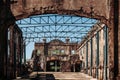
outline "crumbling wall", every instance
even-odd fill
[[[97,18],[101,17],[105,19],[108,19],[109,17],[109,13],[110,5],[109,0],[85,0],[87,1],[79,0],[18,0],[17,3],[15,3],[11,4],[11,9],[13,13],[17,20],[18,19],[19,19],[27,17],[31,15],[42,14],[47,13],[45,12],[50,13],[66,14],[73,14],[81,16],[84,16],[91,17],[90,12],[91,14],[91,7],[93,7],[93,14],[95,18]],[[78,11],[77,13],[75,12]]]

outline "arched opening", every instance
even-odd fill
[[[42,71],[46,71],[49,63],[46,63],[54,60],[54,65],[52,68],[54,67],[53,71],[66,71],[70,72],[73,71],[73,72],[78,71],[78,70],[89,74],[90,75],[95,77],[98,78],[98,76],[103,79],[107,74],[108,72],[107,63],[108,59],[106,58],[108,55],[108,51],[107,46],[108,48],[107,39],[107,27],[98,20],[97,20],[90,18],[81,17],[72,15],[68,15],[50,14],[45,14],[43,15],[32,16],[30,17],[25,19],[19,20],[16,22],[20,29],[22,30],[23,34],[23,41],[26,45],[26,46],[30,44],[30,42],[35,42],[34,46],[34,50],[31,49],[31,53],[30,51],[28,54],[32,53],[32,57],[30,61],[26,61],[30,64],[28,65],[33,68],[33,67],[37,69],[41,67]],[[60,61],[59,67],[58,65],[56,68],[56,62],[57,60]],[[100,54],[102,56],[104,57],[101,59],[99,59]],[[26,53],[26,49],[24,49],[24,53]],[[24,58],[27,56],[23,55]],[[59,68],[59,70],[56,69]],[[24,61],[25,63],[25,58]],[[32,52],[33,50],[33,54]],[[103,74],[104,72],[104,76]]]

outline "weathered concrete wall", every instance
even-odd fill
[[[119,61],[120,57],[119,59],[120,54],[119,56],[120,52],[120,44],[119,46],[120,42],[119,39],[120,33],[119,35],[120,30],[119,26],[120,28],[120,14],[119,16],[120,12],[120,1],[118,0],[111,0],[111,6],[110,13],[110,17],[109,21],[107,25],[109,26],[109,61],[110,65],[109,63],[110,71],[110,79],[114,79],[115,77],[119,76],[117,80],[119,80],[120,78],[120,65]]]
[[[109,13],[110,7],[109,0],[85,0],[87,1],[79,0],[18,0],[18,2],[11,5],[11,9],[13,13],[17,20],[18,19],[19,19],[27,17],[31,15],[42,14],[46,13],[47,10],[47,13],[53,13],[68,14],[73,14],[81,16],[84,16],[91,17],[89,13],[91,12],[90,6],[91,7],[92,5],[93,9],[94,12],[93,13],[95,18],[99,18],[101,17],[105,19],[108,19],[109,17]],[[83,7],[83,12],[85,13],[79,13],[81,12],[77,10],[80,10],[81,7]],[[76,12],[77,11],[79,12]]]
[[[103,26],[102,24],[100,28],[100,26],[94,26],[99,28],[97,29],[96,29],[95,33],[94,31],[92,35],[88,34],[91,35],[85,39],[83,43],[81,43],[81,45],[78,50],[79,52],[80,50],[80,54],[79,55],[83,57],[83,58],[84,59],[80,58],[83,62],[84,64],[85,62],[85,66],[82,67],[86,68],[86,65],[87,61],[86,60],[87,48],[86,46],[88,42],[88,69],[84,69],[84,70],[88,70],[88,74],[94,76],[92,77],[96,77],[100,80],[106,79],[105,78],[105,76],[109,77],[109,70],[106,70],[107,72],[107,74],[105,75],[105,60],[106,62],[105,57],[106,52],[105,54],[106,47],[105,49],[106,45],[105,47],[105,39],[106,39],[105,35],[105,31],[103,27]],[[108,58],[109,55],[107,50],[107,55],[108,53],[107,58]],[[108,68],[109,63],[106,65]],[[97,66],[97,61],[99,65]],[[97,69],[98,67],[98,72],[97,74]],[[99,58],[96,56],[99,55]],[[107,59],[107,62],[108,62],[109,59]],[[91,68],[92,70],[92,71],[90,70]],[[97,46],[98,43],[98,48]],[[92,67],[91,65],[92,62]],[[98,35],[97,33],[98,31]],[[92,43],[91,41],[92,39]],[[96,75],[98,74],[98,76]],[[92,52],[91,51],[92,49]],[[91,55],[92,54],[92,57]]]

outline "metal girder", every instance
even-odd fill
[[[95,22],[96,24],[95,19],[86,18],[84,17],[72,16],[66,15],[52,14],[47,14],[45,15],[32,16],[28,18],[27,18],[17,21],[17,24],[20,25],[31,25],[29,24],[34,25],[39,25],[37,24],[44,25],[56,25],[54,24],[59,25],[71,25],[75,24],[73,25],[87,24],[95,24]]]
[[[56,38],[61,40],[64,41],[65,41],[66,38],[70,38],[70,41],[73,42],[80,42],[81,40],[87,33],[91,28],[93,25],[97,23],[97,20],[89,18],[74,16],[67,15],[51,14],[47,14],[43,15],[31,16],[31,17],[20,20],[19,20],[16,22],[23,32],[23,36],[24,40],[29,42],[30,41],[38,42],[39,41],[41,42],[43,38],[47,38],[48,43],[51,40],[56,39]]]

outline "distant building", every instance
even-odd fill
[[[37,64],[40,64],[41,69],[44,71],[71,71],[71,67],[70,56],[76,54],[77,48],[78,43],[70,43],[69,39],[67,38],[65,43],[60,40],[56,39],[49,41],[51,42],[46,43],[46,39],[43,39],[43,42],[39,43],[35,43],[35,49],[32,54],[32,58],[34,61],[33,60],[34,64],[34,69],[35,69]],[[35,57],[39,56],[39,61],[36,63],[37,58]],[[53,69],[48,69],[51,67]],[[49,67],[49,68],[47,67],[48,65]],[[54,67],[51,66],[53,65]],[[67,68],[65,69],[62,68]],[[59,69],[56,69],[57,68]]]

